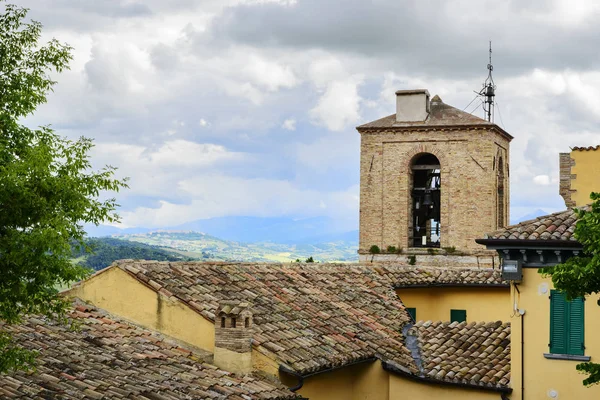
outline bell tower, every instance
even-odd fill
[[[385,253],[402,250],[402,254],[439,254],[460,252],[467,255],[477,254],[481,248],[474,240],[507,224],[509,217],[509,147],[512,136],[491,121],[485,120],[446,104],[436,95],[431,99],[426,89],[396,91],[396,113],[356,128],[361,135],[360,232],[359,254],[362,260],[385,259]],[[375,256],[370,248],[378,246],[382,254]]]

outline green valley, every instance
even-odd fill
[[[257,243],[247,243],[224,240],[203,233],[188,231],[158,231],[147,233],[126,235],[119,237],[129,241],[141,243],[164,249],[178,254],[183,257],[227,261],[266,262],[291,262],[299,259],[303,261],[307,258],[312,256],[315,261],[326,262],[352,262],[358,259],[356,244],[343,241],[337,241],[314,244],[285,244],[265,242]]]

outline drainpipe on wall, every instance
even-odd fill
[[[524,393],[525,390],[524,385],[524,321],[525,309],[518,309],[516,310],[519,314],[521,319],[521,377],[521,400],[525,400]],[[520,296],[520,291],[517,284],[513,285]],[[516,300],[515,303],[516,306]]]
[[[521,387],[521,400],[524,400],[524,346],[524,320],[525,310],[520,308],[519,312],[521,316]]]

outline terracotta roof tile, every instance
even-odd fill
[[[577,242],[573,234],[577,220],[577,215],[573,208],[569,209],[522,222],[518,224],[509,226],[503,229],[484,235],[484,239],[530,240],[542,240],[547,241],[551,240],[572,241]],[[589,206],[582,207],[582,209],[588,210]]]
[[[574,147],[570,150],[575,151],[594,151],[599,149],[600,148],[600,144],[596,146],[578,147]]]
[[[494,322],[469,323],[420,321],[408,330],[408,335],[417,338],[416,350],[417,358],[422,376],[454,383],[468,384],[485,387],[506,388],[510,380],[510,323]]]
[[[326,264],[303,265],[294,263],[284,264],[204,263],[192,262],[166,263],[151,263],[124,260],[116,265],[127,272],[132,264],[143,274],[212,320],[220,301],[227,300],[252,301],[255,334],[253,340],[255,348],[298,373],[305,374],[377,356],[392,360],[410,370],[415,370],[415,364],[404,344],[402,329],[411,319],[395,293],[389,276],[367,266]]]
[[[252,375],[235,376],[201,360],[209,355],[198,350],[190,351],[152,331],[133,325],[110,315],[99,309],[77,302],[69,321],[79,323],[81,329],[73,331],[67,327],[43,318],[30,317],[16,325],[0,325],[2,329],[11,333],[17,343],[25,348],[40,351],[37,361],[37,370],[32,373],[21,372],[0,375],[0,398],[61,399],[104,398],[117,399],[148,398],[169,400],[207,398],[232,399],[292,399],[298,396],[285,388]]]
[[[425,286],[494,286],[505,285],[509,285],[501,280],[501,271],[489,268],[439,267],[394,266],[392,267],[381,267],[382,273],[387,274],[394,283],[394,288],[420,287]]]
[[[431,101],[430,113],[428,117],[423,123],[417,125],[430,126],[465,125],[475,125],[494,126],[494,124],[488,122],[474,115],[463,111],[444,103],[436,96],[439,101],[433,101],[435,98]],[[386,117],[358,126],[357,129],[372,128],[386,128],[410,126],[414,126],[418,123],[398,123],[396,120],[396,113]]]

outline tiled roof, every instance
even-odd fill
[[[492,126],[494,125],[478,117],[466,112],[460,110],[442,102],[439,96],[435,96],[430,105],[430,113],[426,120],[418,125],[429,126],[460,125],[481,125]],[[356,129],[403,127],[404,126],[413,126],[417,124],[413,123],[404,123],[396,121],[396,114],[391,115],[362,125]]]
[[[422,375],[427,378],[453,383],[468,384],[490,388],[506,388],[510,380],[510,324],[498,321],[486,323],[428,322],[420,321],[408,330],[408,335],[417,338],[416,358],[421,360],[419,367]]]
[[[230,399],[290,399],[298,397],[288,390],[263,379],[249,375],[239,377],[201,361],[207,355],[183,347],[151,331],[125,322],[91,306],[77,301],[69,319],[80,324],[80,331],[74,331],[41,317],[28,317],[20,324],[0,327],[12,334],[18,344],[28,349],[40,351],[37,361],[37,368],[33,373],[20,372],[0,375],[0,398],[5,399],[157,399],[164,400],[209,398]]]
[[[599,149],[600,147],[600,145],[596,145],[598,146],[579,147],[574,147],[570,150],[575,151],[594,151]]]
[[[501,280],[501,272],[499,269],[481,268],[455,268],[433,267],[423,267],[397,266],[399,267],[384,268],[394,283],[394,288],[404,288],[430,286],[496,286],[505,285],[509,285]]]
[[[219,302],[225,300],[249,301],[253,304],[254,331],[253,342],[255,349],[274,359],[281,365],[303,375],[377,356],[385,360],[392,360],[409,371],[415,371],[416,366],[405,345],[402,329],[411,319],[393,290],[393,284],[387,276],[368,266],[324,264],[302,265],[294,263],[286,264],[243,264],[179,262],[175,263],[122,260],[117,266],[163,294],[172,294],[212,321]]]
[[[575,242],[576,240],[573,234],[577,220],[577,213],[571,208],[566,210],[543,216],[530,220],[484,235],[484,239],[530,240],[540,240],[547,241],[552,240],[571,241]],[[588,209],[586,205],[581,209]]]

